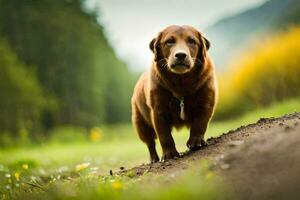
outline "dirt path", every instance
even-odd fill
[[[125,174],[129,171],[139,176],[149,172],[161,175],[173,175],[184,172],[188,168],[199,164],[202,159],[211,160],[214,165],[213,169],[224,181],[228,187],[229,192],[233,198],[229,199],[260,199],[270,199],[274,200],[289,199],[300,199],[300,112],[277,118],[262,118],[256,123],[241,127],[235,130],[230,131],[217,138],[212,138],[208,139],[208,146],[198,151],[186,154],[181,158],[177,160],[171,160],[167,162],[143,165],[119,172],[121,174]]]
[[[262,120],[254,127],[255,135],[251,138],[247,138],[244,144],[239,147],[228,150],[224,157],[217,165],[218,170],[220,175],[224,178],[226,183],[229,184],[233,194],[239,199],[249,200],[256,199],[265,199],[280,200],[285,199],[289,200],[294,199],[300,199],[300,113],[277,119],[267,120]],[[244,132],[252,131],[251,128]]]

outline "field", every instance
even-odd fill
[[[240,1],[240,5],[216,2],[194,1],[192,6],[186,3],[182,4],[159,1],[150,3],[145,1],[57,0],[27,1],[0,0],[0,200],[13,199],[124,199],[192,200],[197,199],[268,199],[272,200],[291,199],[300,199],[300,159],[300,40],[300,4],[296,0],[255,2]],[[134,87],[142,72],[150,69],[150,58],[166,71],[164,79],[157,81],[167,93],[179,96],[203,92],[209,80],[207,59],[208,53],[213,60],[218,86],[218,104],[205,136],[208,145],[201,144],[201,149],[196,151],[188,150],[186,143],[190,133],[188,129],[173,130],[173,135],[180,158],[149,164],[148,148],[141,141],[130,123],[131,113],[131,100]],[[164,25],[180,24],[184,21],[195,26],[192,31],[186,26],[161,31]],[[188,69],[187,74],[175,75],[172,68],[182,65]],[[197,112],[188,108],[190,119],[197,122]],[[193,9],[198,12],[185,12],[174,16],[175,11]],[[197,96],[198,108],[207,106]],[[157,140],[158,155],[162,154],[161,146]],[[179,50],[185,52],[184,60],[178,55]],[[167,65],[160,66],[161,61],[167,61]],[[158,88],[151,86],[150,94]],[[137,25],[137,18],[144,23]],[[187,77],[199,77],[188,81]],[[157,103],[157,107],[169,105]],[[173,86],[180,89],[172,91]],[[156,130],[160,123],[155,123]],[[167,136],[158,132],[161,137]]]
[[[60,198],[75,198],[82,199],[86,198],[121,199],[141,199],[139,198],[178,199],[186,198],[195,199],[201,197],[208,199],[212,199],[217,197],[222,194],[222,190],[218,189],[221,182],[210,171],[209,162],[203,162],[182,174],[176,180],[170,176],[154,175],[150,173],[137,178],[130,171],[124,176],[120,176],[115,173],[121,169],[129,169],[139,164],[148,162],[148,153],[146,147],[139,140],[130,125],[120,125],[112,127],[102,127],[97,139],[90,137],[90,140],[76,140],[71,142],[65,143],[53,140],[42,144],[11,148],[0,149],[0,191],[3,199],[12,198],[30,199],[43,197],[47,199]],[[249,113],[240,118],[229,121],[219,122],[212,122],[207,133],[207,138],[212,137],[216,137],[230,130],[246,124],[254,122],[263,117],[274,117],[289,113],[295,112],[300,110],[300,103],[299,99],[293,99],[282,103],[276,104],[268,108]],[[182,152],[186,151],[185,143],[188,136],[186,130],[181,130],[174,133],[175,138],[178,150]],[[138,183],[143,182],[143,187]]]

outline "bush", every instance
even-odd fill
[[[248,52],[247,52],[232,66],[232,70],[221,78],[220,82],[220,97],[218,109],[216,113],[216,119],[222,119],[236,116],[249,110],[269,105],[274,102],[280,101],[300,95],[300,27],[292,27],[285,33],[279,34],[257,44]]]

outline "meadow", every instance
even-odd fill
[[[156,175],[147,174],[139,178],[129,172],[127,176],[111,176],[110,173],[114,174],[122,168],[128,169],[137,165],[148,162],[148,153],[146,147],[138,138],[131,125],[120,125],[116,126],[108,126],[94,129],[82,137],[86,139],[76,137],[66,142],[67,136],[61,138],[61,134],[69,134],[60,132],[60,136],[42,144],[38,144],[11,148],[4,148],[0,150],[0,191],[2,194],[2,199],[11,198],[37,198],[46,195],[47,198],[58,198],[62,199],[69,198],[85,199],[94,198],[115,199],[138,199],[142,198],[175,199],[188,198],[195,199],[202,195],[206,199],[212,199],[221,194],[220,185],[220,181],[215,178],[206,179],[212,175],[209,169],[209,164],[205,163],[200,164],[183,175],[177,181],[173,178]],[[230,130],[246,124],[255,122],[261,117],[274,117],[300,110],[300,102],[298,98],[275,104],[267,108],[254,111],[247,114],[242,117],[228,121],[216,122],[211,123],[207,133],[206,137],[216,137]],[[174,133],[175,138],[178,149],[182,152],[186,150],[185,143],[188,136],[188,130],[181,130]],[[166,184],[169,186],[161,188],[160,186]],[[180,187],[186,184],[190,185],[187,187]],[[138,183],[143,182],[143,187]],[[198,187],[203,189],[198,191]]]
[[[86,9],[84,0],[56,0],[30,1],[0,0],[0,199],[170,199],[232,199],[226,190],[227,184],[212,171],[212,163],[206,159],[180,174],[167,175],[147,173],[138,176],[130,170],[132,167],[148,163],[148,150],[138,137],[130,122],[130,100],[134,85],[140,73],[131,69],[115,52],[116,46],[112,47],[109,33],[101,22],[102,13]],[[231,65],[224,66],[224,71],[217,71],[219,87],[219,97],[217,109],[206,134],[206,139],[219,136],[231,130],[267,117],[277,117],[287,114],[300,111],[300,38],[299,13],[296,9],[290,12],[273,14],[289,18],[282,21],[274,21],[273,25],[260,24],[266,30],[256,31],[251,29],[245,50],[235,57]],[[187,150],[186,143],[189,133],[187,129],[173,130],[177,148],[181,153]],[[240,38],[233,34],[228,34],[236,41],[230,47],[233,53],[240,48]],[[286,10],[285,2],[277,0],[271,0],[266,3],[267,9],[269,4]],[[249,24],[242,21],[243,26],[237,28],[248,32]],[[289,6],[298,8],[296,0],[290,0]],[[123,169],[129,169],[125,174],[121,175],[117,172]],[[249,21],[262,22],[251,15]],[[158,151],[161,155],[160,145],[157,140]],[[220,46],[231,42],[221,41]],[[228,28],[225,22],[224,26],[227,32]],[[211,41],[213,50],[215,41]],[[263,18],[272,19],[265,16],[263,11]]]

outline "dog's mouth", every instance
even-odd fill
[[[189,71],[190,69],[190,65],[188,63],[182,62],[177,62],[170,65],[170,70],[174,73],[179,74],[183,74]]]
[[[185,68],[189,69],[190,67],[190,65],[188,63],[184,62],[177,62],[172,64],[171,63],[171,68]]]

